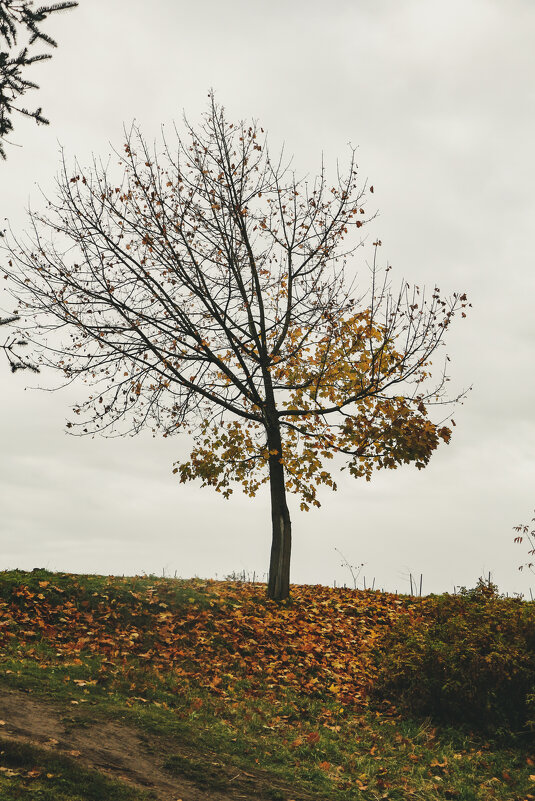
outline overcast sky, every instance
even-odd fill
[[[474,385],[463,406],[451,412],[457,424],[450,444],[440,446],[424,471],[411,466],[376,473],[370,483],[340,475],[338,492],[321,491],[322,509],[300,513],[298,499],[289,497],[293,528],[292,582],[314,584],[352,583],[335,547],[354,565],[365,563],[360,578],[389,590],[409,590],[409,573],[423,577],[423,592],[452,591],[454,585],[472,586],[489,570],[503,592],[535,592],[535,576],[516,568],[527,556],[527,548],[513,544],[513,525],[531,520],[535,503],[535,266],[534,262],[535,4],[530,0],[401,0],[292,0],[226,0],[156,0],[149,6],[140,0],[81,0],[79,8],[49,18],[46,29],[60,44],[50,61],[34,66],[32,76],[42,87],[23,98],[29,108],[41,105],[51,124],[47,129],[18,117],[6,163],[0,163],[0,213],[19,233],[26,225],[25,207],[40,208],[41,194],[53,194],[60,147],[83,163],[121,147],[124,126],[136,118],[147,140],[157,137],[161,123],[199,121],[211,86],[232,120],[256,117],[268,132],[271,152],[284,144],[297,169],[315,175],[323,155],[328,168],[347,157],[349,142],[358,146],[359,175],[372,183],[379,215],[368,228],[369,244],[354,255],[365,271],[375,237],[382,239],[381,257],[393,264],[393,279],[467,293],[473,305],[466,320],[456,319],[447,340],[453,392]],[[271,521],[267,493],[250,500],[236,490],[230,501],[194,484],[181,485],[172,473],[173,462],[189,453],[186,438],[152,439],[149,432],[125,439],[75,438],[65,432],[71,404],[87,395],[85,385],[53,393],[26,388],[52,384],[52,377],[10,373],[5,361],[0,359],[1,395],[0,529],[2,537],[0,569],[45,567],[62,571],[216,577],[243,570],[263,576],[268,566]],[[10,312],[14,301],[0,292],[0,311]]]

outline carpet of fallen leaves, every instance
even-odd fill
[[[144,580],[136,587],[135,580],[110,577],[107,585],[95,592],[83,582],[84,577],[72,576],[65,590],[52,580],[39,581],[36,587],[23,584],[12,587],[9,599],[0,600],[0,646],[14,640],[24,645],[25,655],[40,658],[42,650],[32,644],[48,644],[58,657],[75,658],[88,653],[102,656],[102,671],[127,665],[134,658],[157,670],[173,671],[174,675],[225,697],[237,680],[250,694],[265,693],[272,687],[286,687],[309,695],[337,697],[343,705],[364,704],[375,674],[372,654],[395,619],[404,614],[419,619],[424,601],[385,593],[313,586],[292,586],[290,603],[278,604],[265,600],[266,585],[195,580],[181,583],[180,599],[173,594],[173,579]]]

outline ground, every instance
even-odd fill
[[[136,789],[147,791],[155,801],[234,801],[264,797],[265,777],[252,775],[227,766],[218,761],[217,754],[213,754],[214,777],[219,777],[227,789],[220,791],[213,787],[203,788],[198,786],[200,777],[194,782],[182,777],[170,775],[162,766],[164,759],[169,753],[167,744],[119,722],[98,722],[90,723],[74,714],[70,718],[65,716],[65,710],[35,698],[26,692],[0,687],[0,742],[11,740],[30,744],[71,758],[84,767],[98,771],[110,778],[121,781]],[[175,744],[172,751],[181,758]],[[192,757],[185,749],[184,756]]]

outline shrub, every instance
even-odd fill
[[[373,691],[376,696],[394,701],[410,712],[427,715],[442,722],[467,723],[473,728],[518,730],[532,725],[535,712],[535,604],[499,596],[496,587],[480,581],[474,590],[462,589],[459,595],[431,596],[423,600],[421,616],[415,623],[404,617],[394,624],[377,654],[378,674]]]

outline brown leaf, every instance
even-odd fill
[[[39,777],[42,773],[42,771],[38,769],[35,768],[27,772],[27,777],[31,778],[35,778]]]

